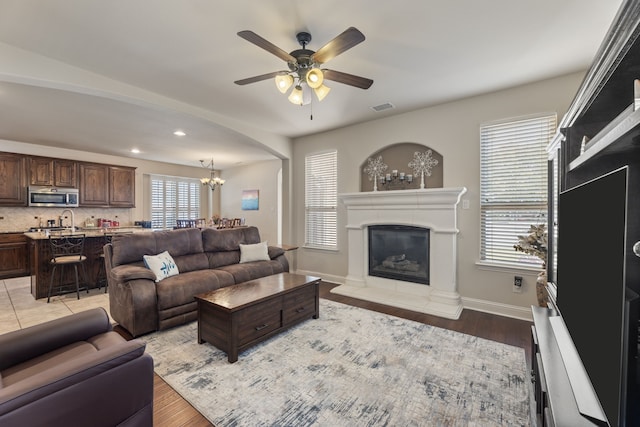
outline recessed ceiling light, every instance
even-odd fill
[[[130,151],[132,152],[130,153],[134,153],[136,154],[140,153],[140,150],[136,148],[132,148]]]
[[[176,136],[180,136],[181,137],[186,135],[187,134],[183,131],[181,130],[177,130],[172,133]]]

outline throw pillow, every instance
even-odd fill
[[[266,260],[270,260],[268,253],[268,246],[266,241],[261,243],[244,245],[245,244],[239,244],[240,250],[240,263],[245,263],[255,261]]]
[[[143,257],[145,265],[148,268],[156,275],[156,283],[166,278],[179,274],[178,268],[168,251],[166,251],[156,255],[144,255]]]

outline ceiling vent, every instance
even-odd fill
[[[396,107],[392,104],[388,102],[379,105],[370,107],[373,110],[377,112],[380,112],[386,110],[395,108]]]

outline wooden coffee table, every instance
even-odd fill
[[[198,317],[198,343],[209,342],[227,353],[229,363],[237,362],[238,353],[306,319],[319,317],[319,286],[321,279],[317,277],[287,273],[281,273],[222,288],[196,296]]]

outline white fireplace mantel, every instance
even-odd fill
[[[343,285],[334,288],[332,292],[339,294],[452,319],[458,319],[462,310],[462,303],[457,287],[457,207],[463,194],[467,191],[465,187],[344,193],[338,196],[347,209],[348,259],[348,274]],[[430,229],[430,284],[426,285],[372,276],[368,276],[368,228],[372,225],[406,225],[426,228]]]

